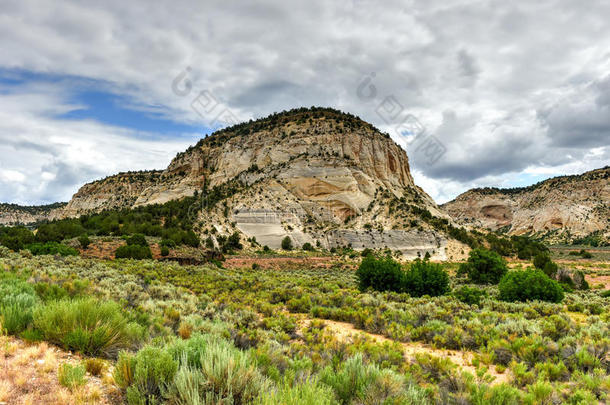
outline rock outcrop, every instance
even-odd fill
[[[139,172],[129,172],[121,173],[96,181],[87,184],[80,188],[70,201],[63,209],[61,215],[63,217],[77,217],[81,215],[95,213],[107,210],[130,208],[134,205],[138,197],[148,188],[156,184],[160,180],[161,171],[141,171]]]
[[[14,204],[0,204],[0,225],[11,226],[35,223],[48,220],[58,219],[63,216],[63,210],[67,203],[54,203],[54,204],[38,206],[21,206]]]
[[[308,243],[329,248],[350,245],[356,248],[387,248],[400,251],[409,256],[423,255],[427,252],[440,259],[445,259],[446,235],[421,217],[436,218],[447,224],[450,220],[423,190],[414,184],[406,152],[388,136],[357,117],[331,109],[305,108],[277,114],[252,122],[243,123],[216,132],[176,156],[165,171],[124,173],[85,185],[74,196],[62,213],[62,217],[72,217],[112,209],[132,208],[165,202],[195,195],[202,196],[200,206],[193,207],[196,227],[203,237],[225,235],[238,231],[246,237],[277,249],[288,235],[296,246]]]
[[[544,239],[549,242],[569,242],[588,237],[597,238],[607,242],[610,236],[610,166],[585,173],[581,175],[556,177],[528,187],[511,189],[486,188],[469,190],[441,207],[458,223],[469,226],[503,231],[511,235],[529,235]]]

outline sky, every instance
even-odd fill
[[[407,151],[415,181],[440,204],[473,187],[491,186],[504,187],[525,186],[556,175],[575,174],[610,164],[610,3],[606,0],[579,2],[564,0],[514,1],[469,0],[310,1],[126,1],[0,0],[0,201],[30,205],[69,200],[82,184],[122,171],[165,168],[176,154],[216,129],[237,122],[301,106],[326,106],[353,113],[388,133]]]

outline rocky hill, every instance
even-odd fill
[[[56,203],[48,205],[34,206],[22,206],[14,204],[10,204],[0,203],[0,225],[11,226],[16,225],[29,224],[47,220],[51,220],[60,218],[64,215],[63,210],[67,203]]]
[[[215,244],[221,236],[238,231],[246,238],[254,238],[262,245],[278,249],[286,235],[299,247],[306,243],[330,248],[350,245],[355,248],[388,248],[401,251],[409,257],[428,253],[440,259],[463,249],[456,241],[450,241],[443,229],[450,220],[424,191],[413,183],[406,152],[385,134],[355,116],[330,109],[317,108],[303,109],[279,113],[218,131],[176,156],[165,171],[124,173],[85,185],[74,196],[62,212],[62,217],[72,217],[111,209],[132,208],[166,202],[196,195],[200,201],[191,211],[197,229],[205,239],[210,235]]]
[[[503,231],[512,235],[529,235],[541,238],[550,242],[571,242],[586,238],[593,238],[608,242],[610,235],[610,166],[579,175],[555,177],[528,187],[508,189],[489,188],[473,189],[462,194],[452,201],[441,206],[458,224]]]
[[[61,215],[63,217],[77,217],[81,215],[100,212],[100,211],[127,208],[133,207],[137,199],[145,190],[159,182],[162,171],[141,171],[137,172],[126,172],[115,175],[96,181],[87,184],[80,188],[70,201],[63,209]]]

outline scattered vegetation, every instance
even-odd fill
[[[104,374],[104,362],[114,366],[113,377],[127,403],[355,404],[386,403],[426,404],[445,403],[564,403],[604,403],[608,401],[608,357],[609,337],[608,301],[599,290],[558,291],[564,296],[560,304],[552,297],[531,296],[506,301],[503,294],[546,291],[559,285],[538,269],[518,270],[506,273],[498,286],[465,284],[466,278],[452,276],[459,266],[450,263],[436,264],[423,260],[403,265],[373,252],[350,259],[331,259],[329,267],[301,266],[268,270],[250,265],[235,269],[221,269],[213,265],[183,266],[168,262],[140,261],[95,261],[72,256],[36,256],[0,249],[0,309],[9,306],[17,296],[27,297],[21,307],[32,311],[10,333],[37,340],[44,339],[85,356],[80,366],[86,387],[95,374]],[[364,334],[337,334],[335,327],[346,324]],[[368,275],[368,283],[363,289],[358,274]],[[534,279],[513,273],[535,273]],[[576,269],[570,269],[570,278],[576,279]],[[0,321],[6,332],[4,312]],[[400,283],[386,282],[395,276]]]

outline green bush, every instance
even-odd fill
[[[171,403],[211,403],[244,404],[251,403],[263,392],[267,391],[268,383],[257,368],[253,358],[250,353],[241,351],[227,341],[207,335],[196,335],[186,341],[177,341],[169,347],[169,351],[175,359],[180,359],[180,367],[176,376],[174,385],[170,388],[168,396]]]
[[[307,242],[302,245],[302,250],[307,251],[314,251],[314,248],[312,244],[308,242]]]
[[[564,297],[563,291],[560,285],[555,281],[550,279],[543,271],[535,270],[511,271],[504,276],[500,282],[498,287],[500,292],[499,299],[507,301],[520,301],[537,300],[548,301],[557,303],[562,301]]]
[[[593,258],[593,255],[589,252],[583,249],[581,249],[579,253],[580,254],[582,258],[589,259]]]
[[[176,247],[176,244],[174,240],[170,239],[164,239],[160,242],[160,246],[169,248],[173,248]]]
[[[47,242],[45,243],[35,243],[27,245],[26,249],[30,251],[34,255],[52,255],[71,256],[75,256],[79,254],[77,250],[71,247],[55,242]]]
[[[444,294],[450,290],[448,274],[445,272],[440,264],[431,263],[426,260],[415,260],[405,274],[402,283],[401,291],[409,293],[411,296],[418,297],[425,295],[434,296],[439,296]]]
[[[76,388],[85,384],[85,378],[86,369],[81,365],[77,365],[73,366],[68,363],[64,363],[59,367],[58,372],[58,377],[59,383],[63,386],[72,390]]]
[[[461,264],[458,270],[458,275],[462,275],[466,274],[471,282],[479,284],[497,284],[508,270],[505,260],[501,256],[494,252],[484,249],[472,249],[467,262]]]
[[[18,227],[0,227],[0,243],[6,247],[14,251],[18,251],[23,249],[29,244],[33,243],[35,240],[35,235],[28,229],[22,226]]]
[[[146,259],[152,259],[152,253],[149,246],[134,245],[123,245],[118,248],[115,253],[115,258],[120,259],[118,258],[139,259],[137,260]]]
[[[539,253],[534,257],[533,262],[534,267],[538,269],[543,270],[545,265],[550,262],[551,262],[551,260],[550,256],[546,253]]]
[[[483,297],[487,296],[487,292],[485,290],[477,288],[472,288],[467,286],[463,286],[455,291],[454,289],[453,295],[459,300],[470,305],[479,305]]]
[[[292,250],[293,248],[293,246],[291,238],[288,236],[286,236],[283,240],[282,238],[281,247],[284,250]]]
[[[548,276],[552,278],[555,278],[557,274],[558,269],[558,265],[555,263],[551,261],[550,261],[546,263],[542,269],[544,273]]]
[[[126,390],[127,398],[129,404],[153,403],[160,403],[162,399],[162,393],[172,382],[178,368],[178,364],[166,350],[162,348],[147,346],[139,351],[135,356],[124,352],[120,353],[114,373],[114,379],[120,387]]]
[[[552,278],[556,276],[558,269],[557,264],[552,261],[548,253],[538,253],[534,258],[533,263],[535,268],[542,270],[546,275]]]
[[[160,252],[161,256],[165,257],[169,255],[170,252],[168,247],[166,246],[161,246]]]
[[[377,291],[393,291],[398,292],[402,290],[404,284],[405,274],[401,267],[401,265],[390,257],[387,257],[379,259],[373,256],[367,256],[362,261],[356,273],[359,281],[359,288],[361,292],[371,288]]]
[[[80,244],[83,249],[87,249],[88,247],[91,243],[91,241],[88,235],[84,234],[78,238],[78,240]]]
[[[182,243],[188,246],[195,247],[199,247],[200,243],[200,240],[198,236],[192,230],[188,230],[183,234],[182,239]]]
[[[142,329],[136,323],[129,323],[117,303],[89,298],[83,299],[54,301],[46,305],[35,308],[33,314],[33,322],[35,327],[40,330],[45,340],[62,346],[67,349],[79,351],[85,354],[95,356],[103,355],[109,357],[117,356],[119,350],[133,347],[142,337]]]
[[[333,391],[327,386],[319,383],[314,380],[308,380],[302,383],[293,385],[288,381],[283,383],[278,389],[265,392],[256,403],[258,405],[331,405],[335,404]]]
[[[142,234],[134,234],[134,235],[126,239],[127,245],[132,246],[149,246],[147,241],[144,235]]]
[[[415,386],[407,384],[404,377],[389,369],[381,369],[375,364],[365,364],[361,354],[357,354],[343,362],[337,370],[329,367],[322,370],[320,374],[320,381],[333,389],[337,401],[341,404],[420,404],[424,405],[429,403],[424,391]]]
[[[8,334],[16,334],[26,329],[32,320],[32,310],[38,301],[36,293],[33,286],[24,281],[11,278],[0,279],[0,332],[3,328]]]

